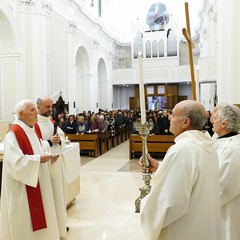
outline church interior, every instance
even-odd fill
[[[50,96],[54,101],[53,115],[66,111],[75,115],[86,111],[97,112],[101,109],[108,111],[119,109],[140,110],[141,106],[140,76],[142,71],[144,84],[146,111],[154,110],[171,109],[179,102],[186,99],[193,99],[202,103],[206,109],[211,111],[218,103],[228,103],[240,106],[239,82],[240,70],[240,16],[238,12],[240,0],[188,0],[191,42],[189,43],[182,33],[182,28],[187,27],[183,1],[179,1],[179,6],[174,5],[174,1],[163,0],[158,2],[152,0],[144,1],[137,1],[80,0],[0,0],[0,159],[2,163],[4,137],[10,124],[14,121],[14,106],[21,99],[32,99],[35,103],[39,96]],[[129,158],[129,136],[121,143],[96,156],[82,154],[76,158],[78,162],[70,168],[69,192],[71,196],[67,207],[69,232],[66,239],[71,240],[120,240],[145,239],[140,224],[140,216],[135,211],[135,200],[140,196],[139,188],[144,184],[139,163],[139,155]],[[191,44],[193,61],[193,72],[192,73],[189,55],[189,44]],[[191,73],[194,75],[194,91]],[[193,90],[196,94],[196,99],[193,98]],[[142,69],[139,64],[142,57]]]

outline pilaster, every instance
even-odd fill
[[[20,9],[19,24],[21,31],[23,43],[23,51],[25,63],[25,67],[27,83],[27,94],[28,98],[35,99],[41,95],[47,95],[51,96],[51,66],[50,62],[51,58],[50,49],[50,19],[52,8],[49,1],[45,0],[21,0]]]
[[[240,93],[239,95],[240,83],[239,79],[240,73],[240,43],[240,15],[239,17],[240,2],[237,0],[227,1],[229,0],[222,0],[218,1],[218,25],[218,30],[217,28],[218,36],[218,44],[217,63],[218,65],[217,84],[218,102],[226,102],[232,104],[240,104]]]

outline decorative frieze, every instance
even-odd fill
[[[98,49],[99,45],[99,41],[97,39],[93,39],[93,47],[94,49]]]
[[[70,31],[75,32],[77,30],[77,26],[75,22],[74,21],[70,21],[69,24],[69,29]]]
[[[35,4],[35,0],[21,0],[21,3],[27,6],[30,6]]]
[[[35,3],[35,0],[21,0],[22,3],[26,5],[30,5],[29,6]]]
[[[25,10],[30,10],[34,8],[37,11],[41,11],[41,8],[43,11],[50,12],[52,9],[52,7],[48,0],[41,0],[43,1],[39,0],[38,1],[36,0],[21,0],[22,6],[24,9]]]
[[[50,5],[48,1],[44,0],[42,2],[42,8],[48,10],[46,11],[51,11],[52,10],[52,6]]]
[[[21,9],[26,11],[30,11],[33,7],[35,4],[35,0],[20,0],[21,2]]]

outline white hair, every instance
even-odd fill
[[[232,132],[238,133],[240,130],[240,112],[239,107],[232,105],[220,105],[222,106],[218,107],[218,119],[222,120],[220,121],[225,121],[229,124],[227,124],[226,129]]]
[[[32,105],[33,101],[28,99],[25,99],[20,101],[16,104],[15,108],[15,112],[17,116],[17,117],[19,120],[20,112],[26,111],[24,110],[28,107],[26,106],[31,103]]]

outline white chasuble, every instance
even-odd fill
[[[215,145],[219,158],[220,180],[220,186],[221,208],[221,220],[222,240],[240,240],[240,135],[230,137],[226,138],[221,138],[216,140]]]
[[[68,187],[66,172],[66,167],[63,162],[61,154],[62,149],[65,147],[65,143],[64,132],[57,126],[57,132],[60,136],[61,140],[61,145],[53,145],[49,150],[53,155],[61,153],[56,162],[52,163],[49,162],[49,166],[52,185],[53,190],[53,194],[55,202],[57,216],[59,231],[60,236],[62,237],[66,236],[67,232],[66,233],[67,215],[66,207],[67,201],[67,193]],[[38,114],[38,124],[41,131],[42,136],[43,140],[49,140],[54,133],[54,125],[50,118],[51,117],[45,117]]]
[[[171,147],[160,165],[152,180],[152,187],[151,191],[143,200],[143,204],[141,214],[141,219],[142,227],[145,233],[147,240],[220,240],[220,203],[219,188],[218,165],[217,155],[213,147],[213,141],[207,136],[200,131],[193,130],[182,133],[174,139],[176,144]]]
[[[44,155],[44,152],[34,129],[29,127],[17,119],[14,123],[20,125],[24,130],[31,144],[34,154],[35,155],[24,155],[19,146],[16,138],[14,132],[8,132],[4,140],[4,148],[3,171],[1,199],[1,227],[0,232],[1,240],[42,240],[44,239],[59,240],[59,234],[57,222],[50,177],[48,165],[47,163],[40,163],[40,155]],[[47,228],[33,232],[26,190],[26,184],[35,188],[39,179],[45,216],[47,224]]]

